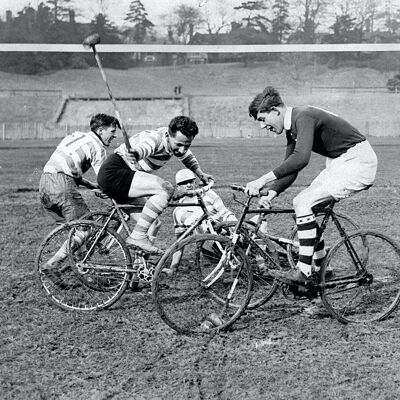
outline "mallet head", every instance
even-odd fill
[[[84,47],[87,48],[92,48],[96,45],[100,43],[100,35],[97,33],[93,33],[95,34],[90,35],[84,39],[83,44]]]

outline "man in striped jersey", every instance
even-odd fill
[[[167,206],[169,201],[173,194],[174,189],[172,184],[152,174],[162,167],[175,155],[185,166],[196,174],[205,184],[213,177],[204,173],[201,169],[198,161],[189,149],[194,138],[198,133],[198,128],[196,122],[185,116],[178,116],[171,120],[168,127],[162,127],[156,130],[142,131],[132,136],[129,140],[131,147],[130,153],[124,144],[118,147],[113,154],[109,156],[100,169],[98,176],[98,182],[103,191],[120,203],[130,202],[134,199],[145,199],[144,207],[131,234],[127,239],[127,244],[138,247],[149,253],[160,253],[159,249],[152,244],[157,230],[156,225],[158,221],[158,217]]]
[[[90,121],[90,132],[75,132],[65,137],[57,147],[44,167],[39,186],[40,201],[45,210],[59,223],[77,219],[89,211],[88,207],[78,189],[80,184],[89,188],[98,188],[97,184],[84,179],[82,175],[92,167],[97,175],[101,165],[106,159],[106,149],[116,136],[116,129],[120,127],[119,121],[114,117],[106,114],[96,114]]]
[[[314,251],[318,228],[312,208],[321,202],[346,198],[362,190],[369,188],[374,182],[377,166],[377,159],[374,151],[364,136],[350,124],[335,114],[319,108],[308,106],[288,108],[283,102],[277,90],[272,87],[267,87],[253,99],[249,107],[249,115],[261,123],[261,127],[278,135],[284,132],[287,140],[286,157],[281,165],[257,179],[246,184],[246,192],[250,195],[258,195],[261,188],[272,182],[267,196],[261,198],[260,205],[270,208],[271,200],[291,185],[297,177],[298,172],[308,165],[312,151],[326,157],[326,167],[313,181],[310,186],[299,193],[293,200],[298,230],[299,252],[298,268],[287,272],[273,271],[274,276],[288,283],[305,283],[312,273],[314,262],[315,270],[319,269],[325,256],[325,247],[322,239],[316,246]]]

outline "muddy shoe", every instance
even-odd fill
[[[288,271],[270,270],[269,273],[271,276],[280,281],[288,284],[303,285],[307,282],[307,278],[300,270],[296,269],[296,270],[293,269]]]
[[[146,237],[139,239],[134,239],[130,237],[129,236],[126,240],[126,245],[129,247],[135,247],[140,249],[147,253],[154,254],[163,254],[163,251],[157,247],[152,244],[150,240]]]

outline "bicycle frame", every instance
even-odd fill
[[[127,210],[137,211],[138,212],[142,210],[142,206],[131,204],[120,204],[111,198],[112,205],[109,211],[109,214],[106,219],[102,224],[102,228],[97,232],[94,240],[87,252],[81,263],[85,263],[86,259],[90,255],[99,239],[103,234],[107,228],[110,222],[115,215],[118,215],[121,224],[116,231],[118,234],[124,229],[129,236],[131,230],[126,222],[128,218],[126,214]],[[188,227],[186,231],[181,234],[177,239],[175,243],[184,239],[190,235],[205,221],[207,222],[207,226],[211,233],[216,233],[211,222],[211,215],[206,206],[202,196],[203,190],[198,191],[187,191],[190,193],[194,192],[194,194],[197,198],[198,202],[186,203],[171,202],[167,205],[170,207],[187,207],[194,206],[202,208],[203,213],[194,223],[194,224]],[[106,245],[110,249],[113,243],[112,241]],[[98,196],[103,197],[99,193]]]
[[[232,236],[232,242],[236,245],[239,238],[239,232],[247,214],[256,214],[260,215],[256,224],[254,233],[252,236],[246,235],[248,240],[250,242],[246,250],[246,255],[248,255],[252,246],[256,246],[269,261],[279,267],[270,255],[260,247],[256,241],[256,233],[266,215],[273,214],[291,214],[295,215],[295,210],[291,208],[272,208],[268,209],[262,208],[250,208],[250,204],[254,197],[250,196],[245,203],[238,200],[233,193],[234,200],[243,206],[239,220],[234,229]],[[359,271],[363,271],[362,262],[350,241],[346,232],[342,226],[333,209],[336,202],[336,200],[332,200],[317,205],[312,209],[316,213],[323,213],[323,220],[318,230],[315,242],[314,247],[318,244],[329,220],[332,219],[341,237],[344,238],[346,247],[350,255],[358,270]],[[297,243],[288,239],[267,234],[266,237],[282,246],[285,244],[299,245]],[[231,189],[244,192],[245,187],[233,184]]]

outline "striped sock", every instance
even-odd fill
[[[319,271],[322,265],[322,263],[326,255],[326,253],[324,239],[323,235],[322,235],[316,247],[313,255],[313,259],[315,266],[315,271]]]
[[[297,265],[301,272],[307,276],[310,276],[312,272],[312,263],[314,250],[314,246],[317,235],[317,225],[314,214],[304,216],[298,217],[297,216],[296,221],[298,231],[299,247],[299,257]]]
[[[136,224],[130,236],[131,238],[136,239],[141,239],[147,235],[149,229],[152,224],[156,219],[168,205],[168,199],[167,195],[153,195],[148,199]]]

